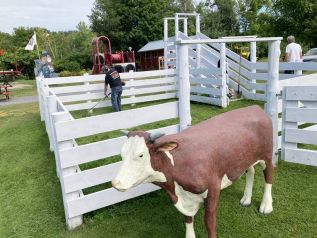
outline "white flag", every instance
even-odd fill
[[[29,41],[25,48],[25,50],[29,50],[31,51],[33,50],[35,45],[37,45],[36,35],[35,31],[32,37]]]

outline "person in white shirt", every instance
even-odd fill
[[[287,37],[288,45],[286,46],[285,59],[286,62],[302,62],[302,49],[300,45],[296,43],[295,42],[295,37],[291,35]],[[285,73],[294,74],[294,70],[286,70]],[[297,70],[296,73],[296,74],[300,74],[302,73],[301,70]]]

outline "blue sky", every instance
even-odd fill
[[[82,21],[89,23],[87,15],[91,15],[91,10],[93,6],[94,0],[0,0],[0,31],[3,32],[12,33],[14,28],[21,26],[28,27],[43,27],[51,31],[60,31],[75,30],[78,23]]]

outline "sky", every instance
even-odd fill
[[[93,6],[94,0],[0,0],[0,32],[13,33],[13,29],[20,26],[29,27],[42,27],[47,29],[50,31],[62,31],[75,30],[77,25],[81,20],[89,24],[89,21],[87,15],[91,15],[91,10]]]

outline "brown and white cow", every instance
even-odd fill
[[[216,238],[216,213],[220,190],[230,185],[246,172],[246,184],[244,195],[240,201],[241,206],[247,206],[251,204],[252,191],[254,175],[254,165],[260,163],[263,168],[265,180],[264,194],[259,211],[265,215],[273,211],[271,191],[273,171],[272,158],[272,124],[270,119],[259,106],[253,106],[235,110],[211,118],[174,135],[155,135],[140,131],[128,133],[128,139],[122,148],[121,155],[123,159],[123,163],[116,177],[112,182],[113,187],[121,192],[143,183],[153,183],[163,188],[168,194],[175,207],[185,216],[186,226],[186,238],[194,238],[193,218],[199,209],[201,203],[204,203],[205,211],[205,222],[209,237]]]

